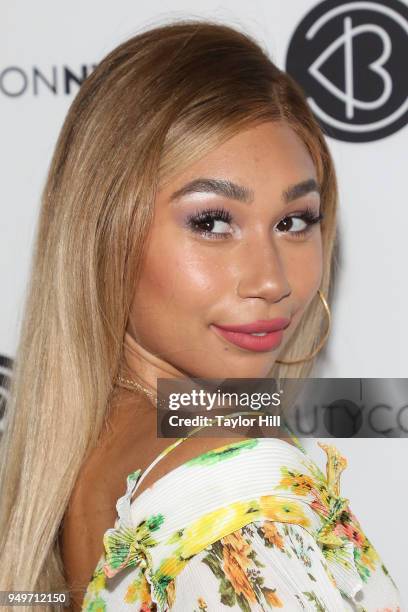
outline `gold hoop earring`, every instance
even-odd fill
[[[318,294],[322,302],[326,312],[328,319],[328,324],[327,329],[324,336],[317,347],[313,350],[311,354],[303,358],[292,360],[286,361],[280,360],[276,360],[276,363],[287,364],[292,364],[299,363],[303,361],[307,361],[313,358],[321,349],[327,340],[330,332],[331,326],[331,314],[330,309],[326,300],[323,294],[319,288]]]

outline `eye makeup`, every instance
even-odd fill
[[[215,222],[220,222],[225,225],[231,224],[232,220],[232,216],[230,212],[224,208],[220,207],[221,208],[209,208],[197,211],[188,216],[186,220],[186,226],[192,231],[204,237],[208,237],[211,239],[227,238],[232,232],[213,232],[210,228],[214,229]]]
[[[319,212],[317,215],[311,207],[306,207],[303,211],[291,213],[291,214],[284,217],[282,219],[277,225],[277,227],[285,222],[288,223],[293,224],[293,219],[300,219],[306,226],[302,229],[294,231],[289,231],[283,232],[289,234],[292,238],[299,239],[305,237],[312,229],[314,225],[320,223],[324,216],[322,212]]]
[[[231,231],[214,231],[214,227],[217,223],[223,226],[230,225],[233,220],[232,214],[226,209],[221,206],[216,208],[207,208],[202,210],[198,210],[188,216],[185,222],[186,227],[194,233],[209,239],[227,239],[231,235]],[[292,213],[283,217],[275,227],[281,226],[280,232],[288,234],[293,238],[301,238],[306,236],[311,230],[313,226],[321,221],[324,215],[321,212],[317,215],[311,207],[306,207],[301,211]],[[294,231],[289,231],[293,224],[295,219],[299,219],[304,223],[305,227]]]

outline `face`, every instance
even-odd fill
[[[315,296],[322,278],[322,247],[319,217],[320,201],[314,164],[304,144],[287,123],[271,123],[256,126],[241,132],[178,174],[159,191],[155,204],[155,213],[141,275],[130,314],[128,330],[145,351],[190,377],[217,378],[238,377],[260,378],[266,376],[294,333],[308,305]],[[233,329],[251,323],[251,329]]]

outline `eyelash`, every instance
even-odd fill
[[[186,221],[187,226],[194,232],[211,239],[226,239],[231,235],[227,233],[217,233],[207,230],[200,230],[197,226],[201,223],[216,221],[222,221],[226,223],[231,223],[233,219],[230,212],[223,208],[205,209],[189,216]],[[304,237],[312,228],[312,226],[320,222],[324,217],[323,212],[316,216],[312,208],[306,207],[304,211],[283,217],[279,223],[288,218],[299,218],[307,224],[303,230],[283,232],[289,234],[296,239]]]

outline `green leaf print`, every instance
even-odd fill
[[[167,601],[167,594],[166,589],[168,585],[173,579],[172,577],[165,574],[163,574],[158,571],[152,577],[152,581],[154,585],[156,593],[161,601],[163,602]]]
[[[161,514],[156,514],[158,515],[153,515],[146,520],[146,524],[147,528],[151,531],[155,531],[156,530],[161,526],[164,521],[164,516]]]
[[[396,584],[391,576],[388,571],[385,565],[382,562],[381,566],[381,570],[382,569],[384,573],[392,583],[397,590],[398,588]]]
[[[137,479],[141,472],[141,470],[140,468],[136,470],[135,471],[128,475],[128,479],[130,479],[132,481]]]
[[[181,539],[184,533],[185,529],[183,528],[171,535],[166,542],[166,544],[174,544],[178,543]]]
[[[223,575],[220,580],[219,588],[219,592],[221,596],[220,600],[223,604],[231,607],[235,605],[237,598],[236,593],[232,585],[228,579]]]
[[[303,592],[303,593],[307,598],[310,601],[315,605],[315,610],[318,612],[329,612],[324,603],[322,603],[314,592]]]
[[[254,563],[257,567],[266,567],[266,564],[263,564],[259,559],[256,554],[254,550],[250,550],[252,551],[248,554],[248,558],[250,558]]]
[[[367,552],[367,547],[365,547],[361,550],[355,547],[353,552],[355,565],[360,576],[363,582],[367,582],[371,574],[370,569],[363,564],[362,559],[362,552]]]
[[[293,552],[298,559],[303,562],[304,566],[310,567],[312,566],[312,562],[310,554],[311,550],[313,553],[313,548],[309,545],[305,547],[304,539],[299,533],[294,530],[292,526],[288,526],[288,537],[290,541],[290,547]]]
[[[106,603],[102,597],[99,596],[94,599],[89,604],[86,608],[86,612],[105,612],[106,610]]]
[[[207,565],[216,577],[220,580],[224,578],[224,573],[220,566],[220,562],[216,555],[215,554],[210,552],[206,556],[201,559],[202,562]]]
[[[239,454],[244,450],[254,448],[258,443],[258,439],[254,438],[255,439],[245,439],[242,441],[226,445],[219,450],[211,450],[203,454],[188,460],[184,465],[189,467],[196,465],[211,465]]]
[[[112,542],[111,547],[111,553],[109,559],[110,566],[114,569],[119,568],[125,561],[128,557],[129,553],[129,544],[125,542],[117,542],[110,538],[108,542]]]
[[[302,609],[305,609],[305,606],[303,602],[300,598],[298,594],[295,594],[295,598],[298,600],[299,604]]]
[[[244,553],[236,549],[232,558],[225,558],[225,553],[230,545],[217,541],[212,544],[209,552],[200,560],[207,565],[218,581],[218,592],[220,596],[220,602],[227,606],[232,607],[237,604],[243,612],[251,612],[251,602],[256,600],[261,609],[266,611],[264,605],[268,605],[268,610],[281,604],[279,598],[274,589],[269,589],[264,586],[264,578],[259,569],[267,566],[259,560],[255,551],[246,549]],[[241,538],[241,543],[246,543],[251,549],[251,543],[243,534],[255,533],[250,526],[234,532],[238,540]],[[246,566],[249,558],[253,565]],[[238,559],[242,553],[242,566]]]
[[[246,599],[242,594],[238,596],[233,586],[230,581],[226,576],[222,565],[223,557],[223,547],[220,541],[215,541],[211,547],[211,552],[210,552],[200,560],[207,565],[219,581],[218,591],[220,595],[220,599],[221,603],[232,608],[237,603],[243,612],[251,612]]]
[[[247,600],[243,594],[240,594],[240,595],[236,597],[237,601],[237,603],[243,612],[251,612],[251,608]]]

